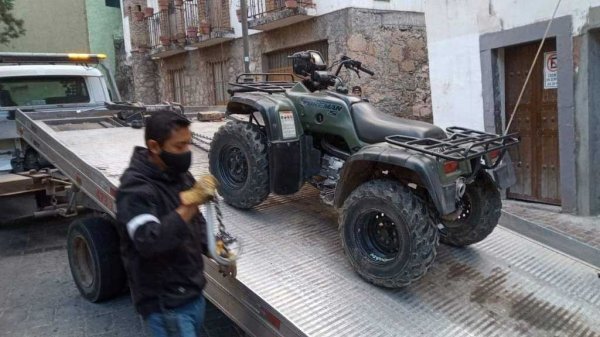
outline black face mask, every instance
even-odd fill
[[[188,171],[190,167],[191,163],[191,150],[180,154],[176,154],[163,150],[162,150],[159,156],[168,168],[171,171],[175,173],[184,173]]]

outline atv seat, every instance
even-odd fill
[[[400,118],[383,113],[367,102],[361,102],[352,105],[352,116],[359,139],[363,141],[371,144],[385,141],[385,137],[393,135],[400,135],[418,138],[429,138],[440,139],[447,138],[446,133],[440,128],[432,124],[418,121]]]

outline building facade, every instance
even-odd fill
[[[291,72],[291,61],[286,57],[296,51],[310,49],[320,51],[330,63],[344,55],[360,60],[377,75],[373,77],[346,73],[342,74],[351,86],[361,86],[364,95],[385,112],[409,118],[431,120],[431,107],[427,59],[427,47],[422,1],[339,1],[317,0],[290,1],[274,0],[249,0],[248,18],[250,31],[250,71],[255,72]],[[167,1],[123,0],[125,36],[130,38],[130,49],[137,100],[149,103],[164,101],[177,101],[187,105],[219,105],[227,103],[227,83],[243,72],[243,46],[238,4],[227,1],[194,0],[188,1]]]
[[[121,13],[119,0],[58,0],[48,1],[26,0],[14,1],[14,16],[24,21],[25,35],[13,40],[7,45],[0,45],[0,51],[54,53],[103,53],[107,55],[106,65],[114,74],[116,70],[117,54],[115,44],[122,43],[123,35]]]
[[[522,139],[519,148],[511,152],[518,179],[517,185],[507,191],[507,198],[558,205],[566,212],[588,215],[600,214],[600,99],[597,94],[600,84],[600,0],[562,1],[549,29],[547,38],[530,74],[528,73],[558,1],[535,0],[527,1],[430,0],[425,5],[434,122],[440,126],[460,125],[492,132],[505,132],[528,74],[530,78],[508,132],[519,132]]]

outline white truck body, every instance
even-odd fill
[[[72,65],[37,64],[33,65],[0,65],[0,86],[5,79],[26,78],[35,78],[52,76],[61,77],[79,77],[84,80],[89,99],[87,102],[52,104],[48,104],[40,100],[27,102],[23,104],[11,106],[0,104],[0,172],[11,171],[10,161],[14,153],[14,150],[20,146],[19,142],[14,140],[19,139],[15,125],[14,120],[9,119],[11,110],[18,108],[26,110],[32,109],[42,111],[78,107],[82,108],[100,106],[107,102],[111,101],[109,91],[102,72],[94,67],[81,65]]]

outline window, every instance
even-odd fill
[[[169,73],[170,98],[175,102],[182,104],[185,104],[184,97],[184,68],[179,68],[181,69],[170,70]]]
[[[214,104],[218,105],[222,105],[226,104],[228,99],[227,92],[228,84],[226,62],[224,61],[212,63],[213,78],[214,94]]]
[[[120,8],[120,0],[105,0],[105,5],[108,7]]]
[[[0,106],[27,106],[42,105],[61,104],[86,103],[90,101],[89,95],[84,78],[76,76],[47,76],[37,77],[16,77],[0,78]]]

